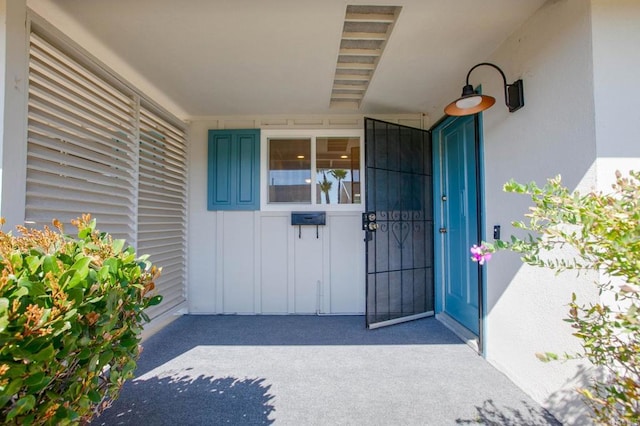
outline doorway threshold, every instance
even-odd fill
[[[426,312],[409,316],[402,317],[370,324],[368,326],[369,329],[373,329],[402,323],[427,317],[435,315],[433,311],[428,311],[430,312]]]
[[[454,333],[459,338],[479,354],[480,354],[479,346],[478,341],[478,337],[469,330],[447,314],[442,312],[436,314],[435,318],[439,321]]]

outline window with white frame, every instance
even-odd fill
[[[311,203],[311,138],[296,139],[276,138],[269,138],[268,143],[268,203]]]
[[[317,137],[316,142],[316,183],[317,189],[315,195],[317,204],[359,204],[361,200],[360,185],[360,137]]]
[[[268,206],[291,204],[322,205],[326,208],[342,208],[336,206],[359,205],[362,199],[361,176],[361,135],[353,132],[337,132],[317,131],[317,134],[298,136],[294,133],[270,134],[265,137],[266,151],[266,200]]]

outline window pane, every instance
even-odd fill
[[[316,139],[316,166],[317,170],[316,177],[316,204],[341,204],[360,203],[361,198],[360,189],[360,137],[325,137]]]
[[[268,203],[311,203],[311,139],[269,139]]]

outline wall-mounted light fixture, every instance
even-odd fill
[[[507,84],[505,73],[497,66],[491,63],[483,62],[472,67],[469,71],[466,78],[466,84],[463,88],[461,97],[447,106],[444,111],[447,115],[454,116],[460,116],[471,115],[485,110],[491,107],[495,102],[495,98],[485,95],[476,93],[473,87],[469,82],[469,78],[472,71],[480,66],[490,66],[498,70],[504,80],[505,102],[510,112],[514,112],[524,106],[523,85],[523,81],[520,79],[511,84]]]

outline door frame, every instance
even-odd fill
[[[445,289],[444,274],[444,259],[442,255],[443,238],[437,239],[435,229],[441,227],[443,214],[437,193],[442,184],[442,169],[439,130],[454,122],[459,117],[443,116],[429,130],[432,134],[433,164],[434,248],[434,276],[435,298],[435,309],[436,315],[444,313],[444,293]],[[477,113],[474,118],[475,130],[476,172],[477,204],[477,229],[480,240],[485,240],[485,221],[484,152],[483,123],[482,113]],[[485,341],[486,329],[486,323],[485,319],[487,295],[486,276],[483,266],[478,264],[478,304],[478,352],[484,357],[486,353]]]

